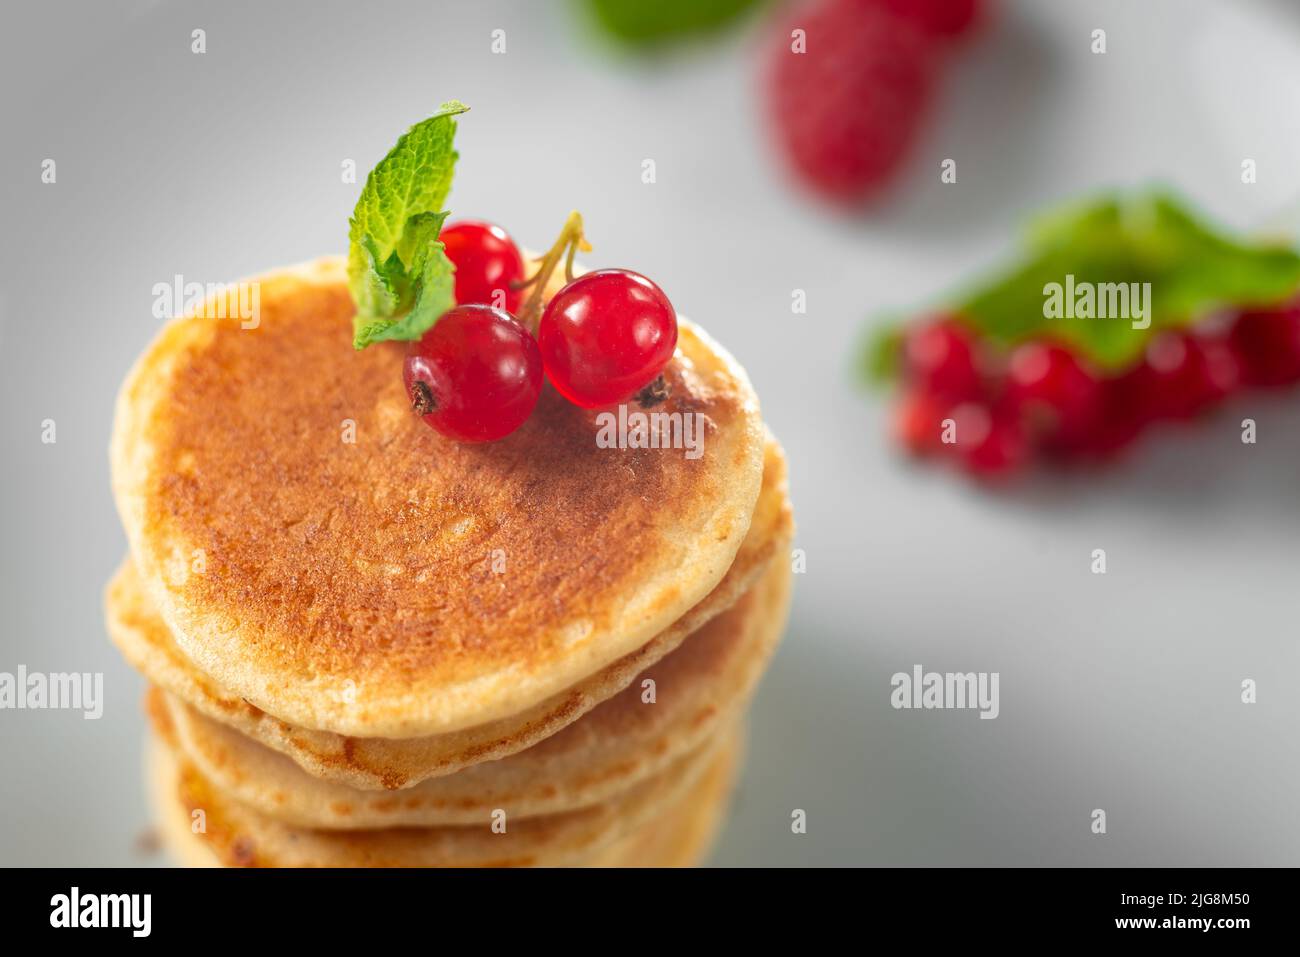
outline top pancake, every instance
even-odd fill
[[[352,309],[341,260],[330,259],[260,277],[260,322],[243,330],[237,320],[190,318],[170,322],[132,370],[119,397],[112,448],[115,495],[142,579],[186,654],[222,684],[286,722],[347,735],[410,737],[453,731],[518,713],[639,647],[701,600],[723,578],[747,530],[761,484],[764,437],[753,392],[735,361],[689,323],[681,323],[678,352],[666,371],[672,397],[655,411],[704,414],[703,457],[689,460],[681,449],[601,449],[593,413],[572,406],[547,387],[530,421],[502,442],[471,446],[442,438],[412,415],[400,380],[401,345],[385,344],[357,353],[350,346]]]

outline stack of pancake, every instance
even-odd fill
[[[164,842],[184,863],[267,866],[686,865],[702,859],[723,815],[741,756],[744,711],[782,631],[789,597],[792,523],[781,450],[764,428],[745,372],[698,328],[682,320],[677,354],[665,372],[671,396],[653,412],[703,415],[703,456],[672,448],[599,447],[594,412],[575,408],[548,387],[528,423],[503,441],[478,446],[445,440],[412,415],[401,381],[401,343],[352,351],[351,306],[342,261],[327,259],[260,277],[257,322],[235,319],[237,299],[169,323],[133,368],[119,396],[112,448],[114,492],[131,551],[106,591],[108,630],[124,655],[149,680],[150,786]]]

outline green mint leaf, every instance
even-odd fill
[[[378,341],[389,340],[403,341],[417,339],[437,322],[441,316],[455,305],[454,292],[454,266],[445,254],[442,243],[433,238],[423,254],[417,255],[405,287],[407,304],[399,318],[369,325],[357,332],[357,338],[365,345]],[[434,229],[432,234],[435,238],[446,214],[438,214],[438,228]]]
[[[1161,329],[1191,324],[1219,308],[1265,307],[1285,301],[1300,288],[1300,254],[1290,247],[1244,243],[1210,228],[1190,213],[1186,206],[1168,193],[1158,192],[1107,196],[1055,210],[1030,224],[1021,258],[1003,273],[968,288],[940,307],[953,312],[986,339],[1005,348],[1027,339],[1053,338],[1065,342],[1104,370],[1120,370],[1137,362],[1151,336]],[[1111,288],[1110,284],[1150,284],[1145,317],[1049,316],[1043,315],[1049,284],[1065,288],[1069,276],[1075,290]],[[890,332],[878,337],[873,348],[887,351]],[[889,368],[878,360],[876,370]]]
[[[766,0],[656,0],[650,3],[643,0],[583,0],[591,18],[607,35],[624,44],[635,47],[646,47],[691,36],[718,32],[762,4]]]
[[[348,270],[349,286],[357,309],[354,319],[354,345],[358,350],[383,339],[418,339],[453,304],[454,268],[437,238],[448,211],[442,209],[449,191],[457,155],[453,147],[455,116],[469,109],[457,101],[445,102],[434,115],[411,128],[370,172],[350,221]]]

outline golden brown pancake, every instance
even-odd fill
[[[737,772],[742,761],[743,733],[738,733],[735,741],[695,785],[668,810],[603,850],[597,852],[583,861],[583,867],[690,867],[699,865],[708,854],[717,835],[729,803]]]
[[[110,635],[129,662],[150,680],[203,713],[292,758],[311,775],[364,790],[402,788],[488,760],[495,760],[524,750],[560,730],[630,684],[634,677],[677,647],[687,635],[704,625],[713,615],[733,604],[755,581],[773,558],[785,562],[793,526],[787,491],[784,457],[774,439],[767,446],[762,493],[743,545],[723,581],[700,604],[651,642],[591,677],[523,713],[475,728],[419,739],[355,738],[295,727],[257,708],[204,674],[183,653],[141,589],[130,562],[121,568],[106,590],[106,612]]]
[[[177,843],[187,821],[201,821],[201,833],[190,832],[205,845],[211,857],[224,866],[265,867],[471,867],[566,866],[579,864],[665,812],[687,793],[734,743],[735,728],[677,761],[664,772],[599,805],[577,811],[520,820],[505,816],[506,832],[494,834],[491,819],[476,826],[383,829],[356,831],[320,830],[296,827],[278,822],[223,795],[174,749],[174,734],[163,713],[152,712],[156,732],[150,756],[153,798],[168,844]],[[187,860],[205,857],[191,850],[182,853]]]
[[[549,739],[503,760],[481,763],[452,775],[431,779],[399,793],[359,790],[310,776],[287,758],[154,688],[176,731],[179,751],[219,791],[275,819],[306,827],[351,829],[472,824],[486,820],[494,808],[503,808],[513,819],[553,814],[597,804],[656,774],[733,723],[748,700],[780,637],[788,604],[790,573],[788,561],[773,561],[762,581],[735,605],[690,636],[679,649],[645,671],[624,690]],[[645,682],[653,680],[654,701],[647,704]]]
[[[610,845],[573,861],[577,867],[688,867],[698,865],[707,854],[715,838],[729,801],[742,750],[738,742],[723,748],[698,781],[667,808]],[[221,861],[205,835],[194,834],[191,813],[179,797],[176,762],[161,743],[153,742],[153,748],[162,751],[150,761],[148,786],[162,843],[176,863],[188,867],[220,867]],[[235,854],[246,861],[248,847],[240,847]]]
[[[528,423],[500,442],[478,445],[445,440],[411,414],[401,381],[402,347],[388,343],[356,353],[350,348],[352,307],[339,258],[259,276],[260,314],[257,328],[241,329],[239,320],[188,318],[169,323],[131,371],[118,399],[112,450],[114,492],[142,581],[186,656],[226,689],[291,725],[361,737],[416,738],[483,725],[536,706],[642,647],[697,605],[723,579],[745,537],[759,492],[764,442],[756,398],[738,364],[694,326],[680,322],[678,351],[665,373],[672,395],[656,412],[703,414],[704,456],[689,460],[682,449],[601,449],[593,412],[578,409],[547,388]]]

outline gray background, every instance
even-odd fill
[[[106,451],[113,395],[130,362],[154,334],[151,286],[174,275],[217,282],[342,249],[357,186],[340,183],[340,162],[353,157],[363,174],[405,127],[446,97],[467,101],[452,211],[503,222],[525,245],[545,246],[572,207],[585,211],[597,265],[629,265],[659,280],[682,312],[703,323],[745,362],[791,459],[800,545],[808,554],[786,639],[756,704],[748,769],[716,861],[721,864],[1296,864],[1297,591],[1300,400],[1247,398],[1202,428],[1160,432],[1125,466],[988,493],[939,472],[909,468],[886,444],[884,403],[853,385],[850,362],[870,317],[924,303],[1007,252],[1014,226],[1032,207],[1094,187],[1160,179],[1176,184],[1222,221],[1250,229],[1293,207],[1300,148],[1300,20],[1291,4],[1182,2],[1006,3],[998,26],[951,62],[943,94],[906,179],[869,217],[845,218],[823,210],[786,185],[764,140],[754,85],[762,23],[727,40],[652,62],[628,62],[592,40],[569,3],[426,3],[6,3],[0,41],[4,226],[0,233],[0,432],[3,437],[0,670],[105,671],[108,709],[98,723],[67,712],[0,712],[0,862],[101,865],[156,861],[134,846],[148,819],[140,783],[141,683],[103,635],[99,591],[125,549],[108,490]],[[889,675],[919,662],[929,669],[1001,672],[1001,718],[980,722],[972,712],[896,712],[889,707]],[[1259,420],[1258,446],[1237,441],[1241,416]],[[939,161],[958,159],[959,184],[939,185]],[[1259,704],[1238,702],[1243,677],[1259,680]],[[1089,574],[1094,547],[1108,549],[1109,575]],[[1109,834],[1089,834],[1090,810],[1108,811]],[[1088,53],[1092,28],[1108,30],[1109,53]],[[1239,183],[1241,158],[1258,160],[1258,184]],[[808,315],[789,314],[793,288],[808,291]],[[491,29],[507,30],[508,54],[489,53]],[[809,812],[808,834],[789,833],[794,807]],[[207,29],[208,53],[190,54],[192,28]],[[57,420],[58,444],[40,444],[42,419]],[[45,156],[58,161],[57,185],[39,182]],[[656,185],[639,182],[645,157],[658,164]]]

